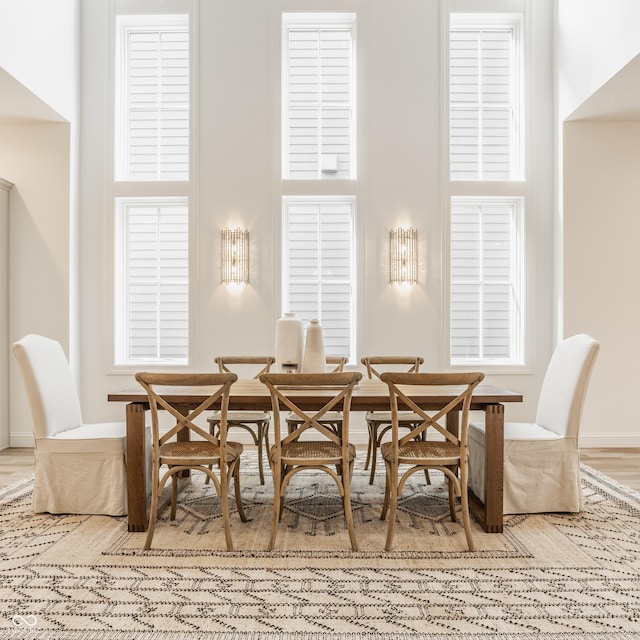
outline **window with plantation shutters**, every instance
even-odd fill
[[[518,16],[499,14],[452,14],[450,24],[450,52],[449,59],[450,93],[450,172],[452,180],[522,180],[522,174],[521,78],[520,25]]]
[[[527,187],[524,169],[524,122],[523,98],[525,82],[522,38],[524,13],[499,13],[494,10],[501,2],[453,2],[449,20],[449,137],[450,191],[448,283],[448,324],[449,364],[464,366],[510,367],[523,365],[525,356],[524,315],[525,290],[524,269],[524,215]],[[467,13],[455,9],[472,7],[477,12]]]
[[[115,53],[114,204],[115,219],[114,266],[114,361],[119,366],[188,365],[190,345],[189,224],[190,57],[189,16],[181,13],[172,14],[116,15]],[[165,12],[171,3],[163,3]]]
[[[355,130],[354,126],[355,80],[354,49],[355,17],[352,13],[312,14],[302,13],[283,13],[283,146],[282,178],[307,180],[340,178],[345,179],[355,178]]]
[[[117,201],[118,237],[122,254],[118,256],[119,278],[118,287],[122,294],[120,311],[123,321],[118,325],[122,328],[120,361],[128,363],[188,363],[189,297],[189,251],[188,210],[186,198],[153,199],[149,198],[122,198]]]
[[[116,179],[130,181],[163,181],[186,180],[189,174],[189,37],[187,16],[127,16],[117,16],[118,84],[116,118],[117,145],[116,166]]]
[[[451,208],[450,231],[450,358],[451,364],[491,363],[520,364],[522,359],[523,290],[522,283],[522,199],[492,198],[483,199],[453,198]]]
[[[304,321],[319,319],[323,330],[326,355],[345,355],[354,358],[354,229],[355,199],[350,197],[338,198],[285,198],[283,216],[283,309],[293,312]]]

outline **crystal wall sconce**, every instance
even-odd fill
[[[417,233],[416,229],[410,228],[395,228],[390,231],[390,283],[395,284],[409,283],[413,284],[417,282]]]
[[[234,229],[224,228],[221,233],[222,257],[222,265],[221,274],[222,284],[244,284],[249,282],[249,231],[238,228]]]

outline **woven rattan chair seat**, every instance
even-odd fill
[[[378,422],[391,424],[391,412],[389,411],[366,412],[366,417],[367,421],[374,420]],[[410,411],[401,411],[398,413],[399,417],[399,423],[417,423],[422,422],[421,417],[415,413]]]
[[[413,440],[399,446],[399,463],[404,464],[420,464],[420,460],[425,460],[434,461],[434,464],[452,464],[459,460],[459,447],[448,441],[431,441]],[[389,459],[393,457],[393,442],[386,442],[381,445],[380,450],[382,455],[385,460]]]
[[[341,462],[341,450],[339,445],[330,441],[295,441],[282,446],[282,460],[287,464],[296,464],[295,461],[314,460],[319,464],[335,464]],[[355,460],[356,450],[354,445],[348,444],[348,451],[349,461]]]
[[[236,423],[268,421],[270,418],[269,414],[265,412],[242,411],[239,410],[235,411],[227,411],[227,423],[229,424]],[[209,423],[218,423],[221,418],[220,412],[213,412],[208,418]]]
[[[201,464],[211,464],[219,459],[219,447],[207,441],[193,441],[188,441],[167,442],[160,447],[160,456],[161,464],[180,464],[179,460],[189,458],[192,463],[194,458],[202,460]],[[232,442],[227,442],[227,464],[239,457],[243,450],[243,444]]]

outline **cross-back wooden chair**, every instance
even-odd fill
[[[380,376],[389,388],[392,421],[391,440],[381,444],[381,454],[385,462],[386,473],[385,494],[381,516],[382,521],[388,516],[388,528],[385,549],[391,551],[396,516],[397,502],[407,480],[412,474],[422,470],[435,469],[442,471],[448,480],[451,521],[456,521],[456,510],[454,493],[460,497],[463,523],[468,548],[471,552],[474,548],[471,534],[467,488],[468,482],[468,449],[467,444],[469,413],[473,391],[484,378],[483,373],[399,373],[387,372]],[[454,398],[442,408],[431,411],[418,406],[420,392],[429,386],[452,386],[450,390]],[[399,432],[400,407],[405,407],[418,415],[421,421],[400,438]],[[447,423],[448,417],[451,412],[460,412],[458,417],[450,422],[457,427],[449,431]],[[440,435],[435,439],[425,437],[429,429]],[[400,477],[400,465],[410,465]]]
[[[368,469],[371,463],[369,484],[373,484],[375,476],[377,459],[377,452],[384,436],[391,429],[391,413],[387,411],[369,411],[365,417],[369,435],[367,453],[364,469]],[[368,356],[361,358],[361,362],[365,367],[368,378],[380,378],[385,371],[392,370],[410,373],[418,373],[421,365],[425,362],[423,358],[418,356]],[[399,426],[403,428],[412,428],[420,419],[414,412],[406,411],[399,414]],[[430,483],[428,472],[425,479]]]
[[[327,370],[332,373],[343,373],[344,367],[348,360],[347,356],[326,356]],[[338,411],[331,411],[326,414],[320,422],[336,431],[339,429],[342,421],[342,414]],[[290,432],[300,424],[301,420],[297,414],[290,412],[287,416],[286,420],[289,431]]]
[[[356,453],[355,446],[348,442],[350,407],[353,388],[363,375],[358,372],[346,373],[294,374],[263,374],[260,378],[270,392],[274,417],[274,443],[270,452],[274,486],[274,502],[273,521],[269,544],[269,550],[274,548],[278,524],[282,516],[285,491],[292,476],[305,469],[315,469],[328,473],[334,480],[342,500],[346,525],[353,550],[358,549],[351,512],[350,487]],[[310,410],[299,406],[295,392],[302,390],[317,392],[319,409]],[[282,411],[294,412],[302,421],[290,432],[281,428]],[[329,411],[342,411],[341,427],[337,432],[321,422]]]
[[[232,478],[234,482],[236,504],[241,521],[246,521],[240,497],[239,474],[240,457],[243,448],[241,444],[227,441],[226,421],[230,387],[237,379],[236,374],[160,373],[139,372],[135,378],[148,394],[152,425],[152,493],[148,531],[144,549],[150,549],[156,522],[159,496],[168,479],[172,479],[171,510],[171,520],[175,520],[178,482],[178,474],[190,469],[204,472],[214,485],[221,500],[221,510],[227,550],[232,550],[233,546],[230,529],[228,501],[228,487]],[[171,387],[188,387],[199,393],[206,392],[208,397],[191,411],[178,401],[168,401],[163,395],[169,395]],[[204,412],[219,402],[221,406],[221,416],[218,435],[213,435],[195,424],[194,420]],[[174,418],[176,424],[161,435],[159,423],[159,410],[164,410]],[[215,466],[220,466],[219,476],[211,469]],[[199,440],[189,440],[191,434],[199,436]],[[164,464],[169,468],[161,475],[161,468]]]
[[[227,412],[227,430],[239,428],[248,432],[251,436],[255,445],[257,446],[260,483],[264,485],[263,450],[269,451],[269,430],[270,416],[268,412],[232,410]],[[214,360],[218,367],[220,373],[238,373],[240,369],[253,369],[253,378],[257,378],[264,373],[268,373],[276,358],[269,356],[218,356]],[[220,411],[215,411],[208,418],[211,433],[216,435],[220,422]],[[231,367],[235,365],[239,367],[234,371]],[[261,368],[255,373],[257,367]]]

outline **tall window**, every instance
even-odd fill
[[[283,16],[283,178],[298,179],[356,178],[354,113],[355,101],[354,35],[355,14],[315,14],[293,13]]]
[[[299,317],[307,319],[318,319],[322,325],[327,355],[351,355],[354,315],[354,209],[355,203],[353,197],[320,199],[316,198],[284,198],[284,221],[283,254],[285,258],[283,267],[285,287],[283,292],[284,306]]]
[[[189,22],[187,14],[164,15],[120,15],[116,17],[115,128],[114,152],[115,164],[115,360],[116,364],[187,364],[189,351],[189,220],[188,190],[189,170],[189,111],[190,99]]]
[[[331,13],[299,13],[283,13],[282,76],[282,224],[283,228],[282,295],[283,311],[292,311],[306,322],[316,318],[322,323],[326,352],[332,355],[346,355],[353,361],[355,357],[355,275],[356,149],[355,106],[356,84],[355,48],[355,14],[347,12]]]
[[[449,265],[449,346],[450,364],[517,365],[524,362],[524,236],[525,187],[523,132],[524,128],[523,105],[522,15],[515,14],[479,13],[468,14],[452,13],[450,17],[449,93],[450,101],[450,187],[451,191]]]
[[[451,349],[451,361],[460,363],[481,361],[497,363],[519,361],[521,354],[522,309],[520,305],[523,269],[520,258],[523,253],[520,245],[522,234],[522,201],[518,199],[453,198],[451,212],[450,285]]]

